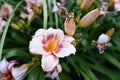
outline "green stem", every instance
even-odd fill
[[[56,28],[58,28],[58,16],[56,12],[55,14],[55,20]],[[56,0],[53,0],[53,4],[55,7],[56,3]]]
[[[46,0],[43,0],[43,14],[44,18],[43,23],[43,28],[46,29],[47,29],[47,14],[48,16],[47,11],[47,7]]]
[[[52,9],[51,6],[51,2],[52,1],[48,0],[49,12],[50,24],[51,27],[53,23],[53,19],[51,13]]]
[[[5,40],[8,29],[9,26],[12,19],[17,8],[19,7],[23,0],[19,2],[16,6],[9,18],[8,17],[7,23],[5,27],[4,31],[1,38],[0,45],[0,61],[2,57],[2,53]]]

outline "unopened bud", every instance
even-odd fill
[[[76,29],[74,19],[74,13],[72,13],[69,15],[68,16],[65,21],[64,25],[64,29],[66,33],[67,34],[72,36],[73,35],[74,35]]]
[[[110,38],[112,36],[115,30],[114,28],[110,29],[106,32],[106,36],[107,34]]]
[[[81,27],[86,27],[95,21],[100,14],[100,12],[98,8],[96,9],[95,9],[91,11],[82,18],[79,23]]]
[[[85,9],[84,10],[89,8],[93,2],[93,0],[83,0],[83,1],[81,5],[81,9]]]
[[[20,27],[17,25],[13,23],[11,23],[11,27],[16,30],[20,30]]]

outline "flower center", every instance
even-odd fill
[[[9,15],[9,11],[8,8],[5,7],[4,9],[4,13],[5,15]]]
[[[10,74],[8,74],[4,76],[1,80],[12,80],[12,75]]]
[[[45,47],[46,51],[50,52],[54,51],[55,52],[59,50],[59,45],[58,44],[59,40],[59,36],[57,34],[55,37],[50,39],[46,42]]]

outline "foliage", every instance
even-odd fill
[[[81,28],[76,21],[76,28],[77,26],[76,32],[74,36],[76,38],[77,42],[76,49],[77,51],[75,55],[72,55],[63,59],[61,57],[60,61],[60,65],[61,63],[63,69],[61,73],[59,74],[60,78],[60,80],[120,80],[120,76],[119,78],[120,72],[120,48],[119,50],[120,44],[120,16],[120,12],[113,12],[115,13],[111,15],[107,15],[104,17],[101,16],[97,18],[96,23],[99,24],[97,27],[94,24],[94,23],[85,28]],[[50,27],[64,29],[64,21],[66,20],[57,15],[57,13],[51,13],[52,6],[54,1],[46,0],[47,2],[47,6],[46,4],[47,9],[47,13],[43,11],[39,14],[35,16],[34,20],[32,21],[30,25],[27,25],[27,20],[25,20],[27,26],[23,26],[21,30],[15,30],[10,27],[10,21],[11,23],[15,23],[17,22],[15,21],[20,19],[20,15],[19,17],[20,11],[25,11],[23,7],[25,5],[23,1],[19,8],[18,6],[14,14],[14,18],[11,19],[11,15],[8,20],[8,18],[6,18],[8,24],[5,28],[8,26],[8,31],[4,29],[4,33],[1,37],[5,35],[5,31],[7,34],[5,38],[6,39],[0,38],[5,41],[4,45],[2,54],[2,58],[6,58],[9,60],[14,60],[12,59],[19,61],[21,64],[26,63],[30,63],[34,61],[34,57],[40,61],[41,57],[36,56],[31,54],[29,51],[29,43],[32,38],[33,35],[37,29],[42,28],[44,27],[42,26],[47,26],[48,29]],[[99,1],[95,0],[90,8],[86,10],[80,10],[80,5],[77,5],[77,0],[68,0],[66,5],[64,6],[67,8],[68,12],[74,12],[75,16],[80,16],[80,18],[81,18],[90,11],[97,7],[101,7]],[[97,41],[97,37],[98,38],[100,34],[105,33],[111,28],[115,28],[115,31],[111,38],[107,48],[103,54],[99,54],[99,52],[96,46],[96,44],[93,44],[93,40]],[[39,63],[39,65],[31,66],[31,67],[27,72],[25,75],[23,80],[51,80],[49,79],[44,78],[45,72],[44,73]],[[4,3],[8,3],[10,4],[15,8],[19,1],[15,0],[2,0],[0,1],[1,7]],[[76,37],[76,34],[80,34],[80,37]],[[113,9],[109,8],[110,11],[113,11]],[[1,47],[2,43],[0,43]],[[43,7],[44,8],[45,4]]]

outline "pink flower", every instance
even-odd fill
[[[120,0],[114,0],[114,7],[115,11],[120,11]]]
[[[59,80],[59,78],[58,74],[62,71],[61,65],[59,63],[54,69],[54,70],[47,73],[45,77],[50,78],[54,80],[55,78],[55,80]]]
[[[42,66],[43,70],[49,72],[47,71],[52,71],[59,62],[59,58],[64,58],[65,56],[69,56],[71,54],[75,54],[76,50],[74,46],[74,45],[71,44],[71,43],[74,39],[73,37],[64,35],[63,31],[59,29],[48,28],[50,29],[47,30],[43,29],[39,29],[35,34],[30,42],[29,49],[30,47],[30,52],[33,54],[42,55]]]
[[[1,16],[0,18],[0,35],[3,31],[3,27],[6,25],[6,21],[2,20]]]
[[[38,7],[42,7],[43,3],[43,0],[25,0],[26,4],[26,8],[29,14],[30,13],[35,11],[35,7],[37,6]]]
[[[5,3],[1,9],[0,12],[0,16],[8,16],[12,13],[13,9],[12,6],[6,3]]]
[[[99,53],[102,54],[106,48],[107,46],[108,41],[109,43],[110,37],[109,36],[105,34],[101,34],[98,39],[97,42],[98,45],[97,46],[99,50]]]
[[[19,67],[14,67],[15,64],[19,64],[15,61],[14,60],[9,62],[4,58],[0,63],[0,80],[21,80],[23,76],[28,69],[28,65],[26,64],[23,65]]]

